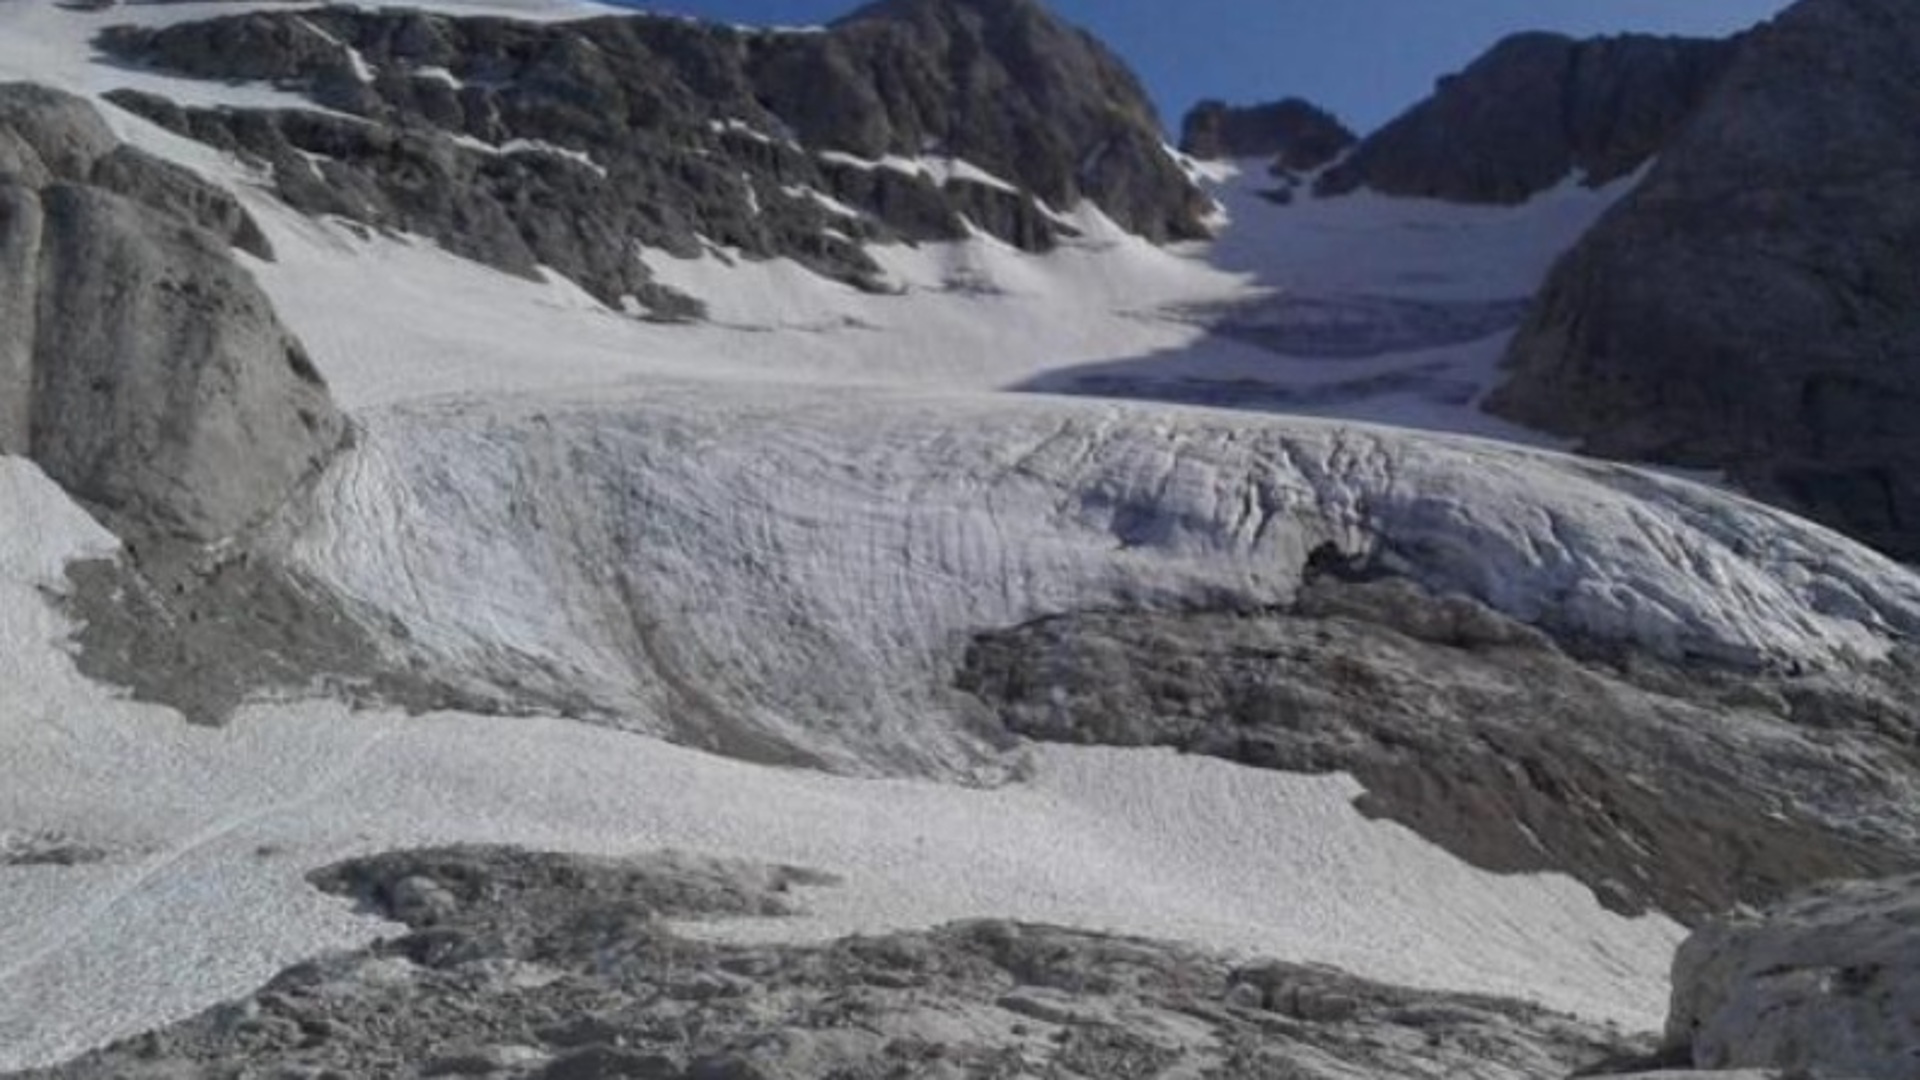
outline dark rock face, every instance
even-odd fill
[[[1201,238],[1205,200],[1163,151],[1157,117],[1141,85],[1126,65],[1090,35],[1053,17],[1038,0],[882,0],[837,23],[825,38],[803,36],[796,44],[810,65],[833,77],[853,73],[854,81],[823,94],[817,84],[800,84],[789,97],[774,93],[770,107],[810,141],[860,152],[861,144],[842,142],[844,128],[833,116],[815,113],[819,128],[788,114],[813,112],[803,102],[872,96],[884,107],[881,116],[856,126],[868,133],[867,152],[915,153],[929,143],[1015,182],[1058,208],[1069,207],[1083,196],[1097,203],[1122,226],[1153,240]],[[844,60],[833,61],[837,45]]]
[[[782,915],[793,910],[792,888],[826,883],[809,872],[663,856],[614,861],[480,847],[377,855],[314,873],[317,887],[356,900],[364,912],[406,924],[406,932],[369,949],[294,966],[250,998],[30,1076],[44,1080],[142,1076],[482,1076],[552,1080],[613,1077],[701,1080],[921,1077],[966,1080],[1032,1075],[1072,1080],[1136,1080],[1173,1075],[1303,1080],[1472,1074],[1502,1080],[1561,1075],[1651,1048],[1610,1030],[1508,1000],[1407,990],[1354,978],[1336,970],[1268,961],[1238,964],[1164,943],[998,921],[966,922],[926,932],[852,938],[817,947],[722,945],[676,936],[665,919]]]
[[[1488,403],[1499,414],[1582,440],[1589,452],[1725,469],[1743,487],[1907,559],[1920,558],[1920,440],[1911,421],[1920,409],[1920,142],[1911,123],[1920,101],[1911,73],[1920,62],[1920,9],[1894,0],[1807,0],[1751,35],[1734,66],[1642,187],[1605,218],[1557,267],[1509,353],[1512,378]]]
[[[1048,212],[1091,199],[1124,226],[1156,240],[1200,236],[1204,199],[1159,146],[1156,121],[1137,80],[1099,44],[1026,0],[875,4],[821,33],[756,32],[641,15],[554,24],[396,12],[256,13],[156,30],[112,29],[101,45],[124,59],[203,78],[269,80],[335,112],[184,109],[148,95],[121,93],[114,100],[172,129],[271,165],[278,193],[299,209],[430,235],[455,252],[519,274],[550,265],[613,305],[631,296],[664,316],[692,315],[698,307],[652,283],[635,244],[692,257],[709,241],[758,257],[787,256],[852,285],[879,287],[876,267],[861,245],[877,239],[940,240],[964,237],[968,223],[1028,250],[1047,250],[1066,233]],[[963,159],[1013,186],[882,163],[883,159]]]
[[[202,542],[228,536],[270,513],[341,445],[347,430],[299,343],[282,329],[264,296],[231,256],[229,242],[269,255],[264,238],[231,196],[115,140],[86,103],[37,86],[0,86],[0,331],[0,452],[26,453],[75,496],[96,506],[124,536]]]
[[[1199,159],[1270,158],[1277,169],[1296,172],[1310,171],[1328,164],[1356,143],[1357,136],[1330,113],[1300,98],[1291,98],[1266,104],[1238,107],[1216,100],[1203,101],[1192,109],[1183,120],[1180,150]]]
[[[1582,41],[1545,33],[1529,33],[1507,38],[1459,74],[1442,79],[1433,95],[1361,142],[1346,160],[1322,176],[1316,188],[1322,194],[1344,194],[1365,186],[1390,195],[1428,197],[1468,203],[1516,203],[1558,184],[1577,169],[1596,186],[1628,174],[1662,149],[1693,112],[1729,62],[1734,46],[1726,42],[1631,35]]]
[[[1258,767],[1303,772],[1352,772],[1367,789],[1361,809],[1412,828],[1471,863],[1499,872],[1565,871],[1589,885],[1604,904],[1628,915],[1656,909],[1688,921],[1837,876],[1877,875],[1920,865],[1920,816],[1907,800],[1920,776],[1913,749],[1920,731],[1910,705],[1920,674],[1915,657],[1852,673],[1789,678],[1671,667],[1641,658],[1576,657],[1545,636],[1467,600],[1432,596],[1404,581],[1340,581],[1330,570],[1288,612],[1173,615],[1095,614],[1065,616],[977,638],[958,679],[1016,733],[1045,741],[1126,746],[1170,746]],[[1835,773],[1835,754],[1857,764],[1858,772]]]

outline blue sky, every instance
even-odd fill
[[[1051,0],[1054,10],[1096,33],[1119,51],[1145,79],[1170,126],[1202,96],[1247,103],[1296,93],[1329,107],[1362,132],[1378,125],[1426,94],[1437,76],[1456,70],[1506,33],[1526,29],[1552,29],[1582,35],[1628,30],[1720,35],[1749,26],[1788,5],[1783,0]],[[859,7],[857,0],[629,0],[631,6],[747,23],[806,24],[826,21]]]

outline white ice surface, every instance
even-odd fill
[[[520,685],[561,701],[576,693],[613,709],[635,728],[691,738],[716,715],[846,770],[965,772],[982,754],[948,708],[944,690],[971,634],[1063,611],[1179,606],[1205,596],[1261,606],[1288,601],[1311,551],[1329,541],[1348,553],[1374,553],[1434,588],[1469,594],[1527,621],[1668,656],[1807,666],[1884,653],[1891,639],[1920,630],[1920,578],[1817,526],[1681,480],[1476,440],[1304,420],[1041,398],[657,380],[622,391],[524,396],[514,404],[453,401],[365,415],[360,442],[283,527],[293,560],[369,612],[407,627],[407,644],[471,685]]]
[[[226,729],[191,728],[165,710],[128,703],[80,677],[56,643],[67,629],[39,590],[56,585],[65,559],[110,549],[110,540],[29,464],[0,458],[0,671],[11,691],[0,703],[0,820],[8,831],[61,834],[107,850],[108,862],[81,868],[0,866],[0,1069],[46,1063],[249,991],[285,965],[320,951],[359,945],[386,929],[302,884],[305,871],[352,854],[462,840],[614,855],[667,847],[805,865],[842,875],[844,885],[807,893],[804,920],[704,930],[732,937],[818,938],[983,916],[1013,917],[1184,939],[1232,952],[1325,961],[1393,982],[1521,995],[1642,1028],[1658,1022],[1665,968],[1680,929],[1662,919],[1625,920],[1603,912],[1586,890],[1559,876],[1500,877],[1470,869],[1398,826],[1365,821],[1350,805],[1359,788],[1347,777],[1291,777],[1159,752],[1051,749],[1039,754],[1031,782],[989,791],[910,781],[863,781],[746,765],[638,737],[557,720],[355,715],[327,704],[252,708]]]

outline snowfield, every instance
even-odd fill
[[[63,643],[72,629],[49,601],[69,560],[111,553],[115,542],[27,462],[0,460],[0,853],[64,844],[98,857],[72,866],[0,861],[0,1069],[47,1063],[245,993],[302,956],[366,943],[386,929],[304,885],[305,872],[348,855],[461,840],[607,854],[669,847],[804,865],[844,879],[805,896],[805,918],[704,928],[728,936],[820,937],[993,915],[1168,937],[1232,952],[1332,963],[1392,983],[1513,995],[1644,1030],[1661,1022],[1676,924],[1610,915],[1570,878],[1480,873],[1401,827],[1362,819],[1352,778],[1281,775],[1155,752],[1029,748],[1010,758],[947,687],[970,635],[1059,611],[1285,603],[1312,553],[1326,543],[1567,633],[1743,664],[1820,665],[1878,654],[1920,628],[1920,577],[1824,530],[1699,485],[1457,433],[1529,438],[1475,413],[1505,332],[1357,358],[1287,355],[1196,323],[1194,305],[1265,305],[1310,300],[1353,310],[1502,303],[1530,294],[1552,258],[1625,189],[1562,188],[1518,209],[1469,210],[1368,198],[1275,207],[1245,169],[1215,173],[1232,227],[1216,245],[1155,250],[1080,207],[1081,239],[1049,257],[1029,257],[990,240],[876,250],[899,295],[864,295],[786,263],[646,256],[661,279],[712,302],[712,324],[663,328],[608,311],[565,281],[524,282],[454,258],[423,242],[302,219],[271,201],[243,167],[105,106],[123,136],[231,186],[261,220],[279,258],[250,265],[359,424],[359,441],[270,531],[266,541],[450,683],[522,689],[612,722],[353,713],[332,702],[256,703],[224,729],[202,729],[80,677]],[[107,21],[203,18],[233,3],[66,12],[40,0],[0,0],[0,72],[91,94],[122,85],[230,104],[286,103],[277,91],[194,84],[92,64],[86,38]],[[1071,391],[1091,371],[1119,377],[1148,398],[1181,380],[1294,393],[1318,419],[1005,390]],[[594,10],[556,2],[453,7],[559,18]],[[1455,434],[1421,434],[1354,421],[1396,421]]]

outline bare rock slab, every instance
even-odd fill
[[[1878,881],[1837,884],[1808,892],[1759,914],[1743,914],[1712,923],[1687,940],[1676,959],[1674,1001],[1667,1038],[1702,1068],[1776,1068],[1803,1075],[1903,1080],[1920,1074],[1920,875]]]
[[[231,244],[270,256],[259,229],[231,195],[183,170],[117,142],[93,107],[75,97],[29,83],[0,86],[0,452],[28,455],[73,495],[95,507],[127,539],[206,543],[234,534],[262,519],[341,448],[348,428],[300,343],[280,324],[269,302],[232,253]]]

